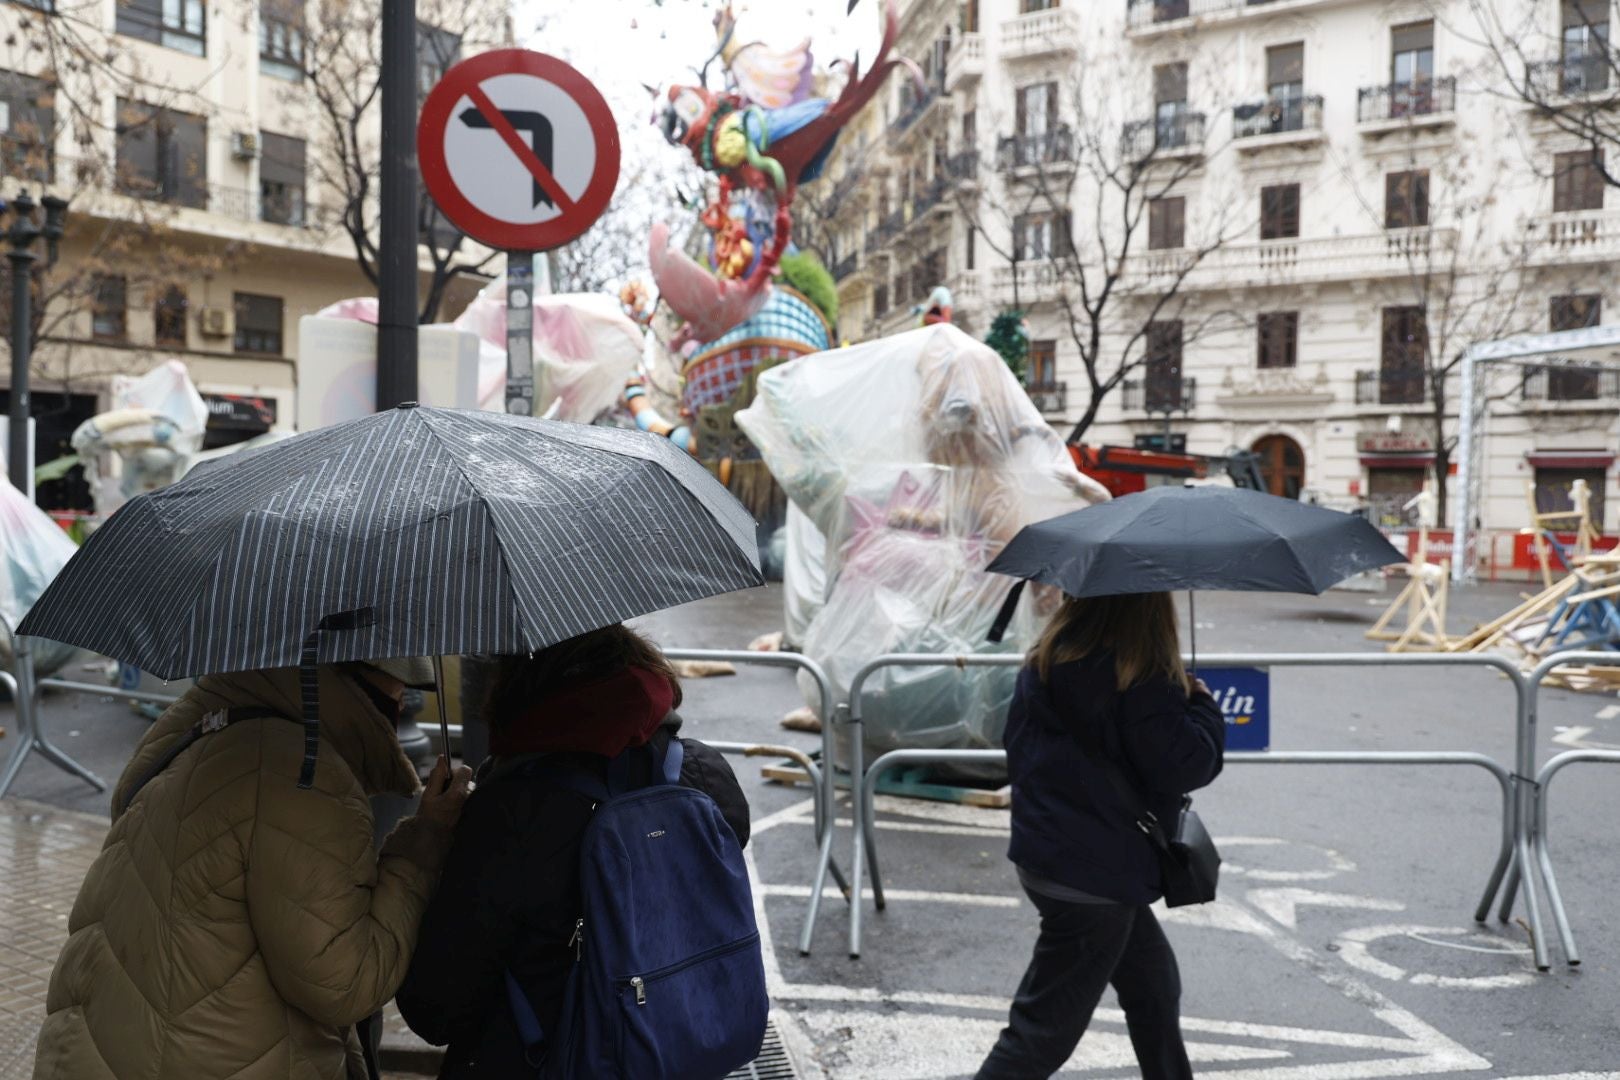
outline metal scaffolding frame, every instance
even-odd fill
[[[1451,517],[1454,530],[1454,556],[1451,563],[1452,583],[1460,586],[1472,582],[1477,575],[1479,526],[1476,522],[1483,493],[1486,426],[1489,416],[1488,373],[1493,366],[1528,367],[1612,367],[1620,371],[1620,324],[1543,334],[1523,335],[1472,345],[1465,351],[1461,369],[1460,411],[1458,425],[1458,480]]]

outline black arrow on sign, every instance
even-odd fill
[[[548,171],[553,170],[553,134],[551,121],[539,112],[502,109],[501,114],[516,131],[529,133],[533,151]],[[467,108],[459,117],[461,122],[472,129],[492,130],[494,126],[477,108]],[[546,205],[555,208],[555,203],[545,192],[539,182],[534,180],[532,192],[532,206]]]

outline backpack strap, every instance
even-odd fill
[[[508,1002],[524,1051],[525,1062],[537,1071],[544,1063],[546,1037],[542,1026],[528,998],[511,972],[508,968],[504,973]]]
[[[133,784],[123,804],[127,807],[141,790],[193,744],[205,735],[218,731],[239,722],[278,717],[282,714],[271,709],[259,707],[242,707],[218,710],[206,714],[170,746]]]

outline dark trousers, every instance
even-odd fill
[[[1150,908],[1107,903],[1071,903],[1028,892],[1041,916],[1040,932],[1030,964],[1017,990],[1008,1024],[977,1074],[977,1080],[1040,1080],[1061,1069],[1077,1048],[1107,985],[1114,985],[1144,1080],[1187,1080],[1193,1076],[1179,1028],[1180,975],[1173,952]]]

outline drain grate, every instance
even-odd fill
[[[794,1068],[783,1044],[774,1021],[769,1021],[760,1055],[747,1066],[730,1074],[725,1080],[799,1080],[799,1075]]]

